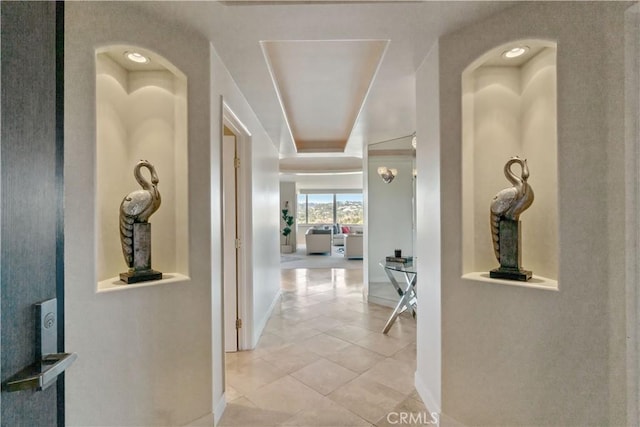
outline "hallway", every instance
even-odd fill
[[[227,407],[220,424],[224,426],[332,426],[385,426],[399,424],[400,417],[411,415],[423,426],[431,419],[414,388],[416,324],[410,316],[401,315],[386,337],[381,331],[391,312],[390,308],[362,302],[362,269],[282,269],[282,296],[255,350],[226,354],[226,385]]]

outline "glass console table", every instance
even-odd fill
[[[409,310],[414,318],[416,317],[417,303],[416,283],[417,275],[415,259],[406,263],[394,262],[389,262],[385,260],[378,262],[383,268],[392,285],[393,285],[400,298],[392,314],[388,320],[382,332],[386,334],[389,330],[399,315],[405,311]],[[404,283],[401,285],[396,278],[396,274],[401,275],[404,279]]]

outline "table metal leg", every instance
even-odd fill
[[[403,291],[401,287],[395,277],[388,269],[384,269],[384,270],[390,281],[394,287],[399,296],[403,296]]]
[[[388,320],[383,330],[383,334],[387,333],[399,315],[406,310],[410,310],[414,318],[416,315],[415,304],[417,300],[417,296],[415,290],[416,279],[417,275],[415,274],[411,275],[405,272],[405,277],[406,285],[405,289],[402,289],[395,277],[389,270],[385,269],[385,272],[396,290],[401,297],[392,314]]]

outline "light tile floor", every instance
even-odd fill
[[[243,427],[293,426],[300,427],[382,426],[399,425],[401,413],[413,414],[413,424],[408,417],[401,426],[428,425],[429,414],[414,388],[416,321],[408,315],[400,316],[387,335],[381,333],[392,309],[364,302],[362,295],[362,270],[330,269],[282,269],[282,296],[255,350],[226,354],[226,394],[228,405],[219,425]]]

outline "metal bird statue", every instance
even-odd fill
[[[490,208],[490,219],[494,253],[498,261],[501,262],[500,253],[500,222],[505,219],[514,221],[518,221],[520,214],[530,206],[534,199],[534,193],[527,181],[529,177],[529,172],[526,159],[523,160],[516,156],[510,159],[504,166],[504,173],[506,177],[514,186],[501,190],[492,200]],[[511,166],[517,162],[521,167],[521,175],[519,177],[512,172]]]
[[[141,185],[142,189],[131,192],[124,198],[120,206],[120,236],[122,249],[125,260],[130,270],[133,266],[133,223],[146,223],[151,215],[158,209],[161,203],[161,197],[157,187],[159,180],[154,166],[148,160],[140,160],[136,165],[134,169],[134,175],[138,183]],[[140,171],[144,167],[149,170],[151,177],[151,182],[147,181]]]

